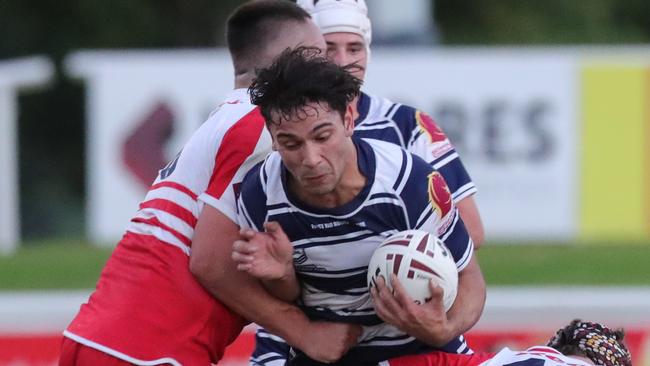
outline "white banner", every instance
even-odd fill
[[[203,51],[115,52],[84,52],[73,54],[65,60],[69,75],[85,79],[87,90],[87,228],[89,237],[93,242],[104,245],[114,245],[119,239],[157,173],[179,150],[195,130],[233,87],[232,65],[226,51]]]
[[[38,87],[48,83],[54,73],[54,69],[48,58],[37,56],[33,57],[7,60],[0,62],[0,255],[12,254],[18,246],[20,233],[17,141],[18,103],[17,99],[19,91],[23,91],[28,88]]]
[[[577,139],[578,123],[577,56],[550,51],[500,50],[381,50],[373,51],[365,90],[426,110],[440,123],[457,146],[462,158],[479,189],[477,199],[489,239],[569,239],[575,235],[577,228]],[[86,80],[88,97],[88,228],[90,238],[95,242],[111,244],[118,240],[159,168],[177,152],[190,135],[233,85],[231,60],[225,51],[167,51],[163,52],[83,52],[72,55],[65,61],[70,74]]]
[[[479,192],[476,197],[486,230],[486,238],[511,240],[528,239],[554,240],[572,238],[577,232],[578,211],[577,182],[579,172],[577,162],[579,118],[577,114],[578,102],[578,69],[577,57],[550,51],[543,51],[470,49],[451,51],[425,51],[407,52],[396,50],[373,53],[366,90],[426,110],[437,120],[456,146],[471,176],[478,186]]]

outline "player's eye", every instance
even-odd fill
[[[330,138],[331,134],[332,133],[322,133],[324,134],[319,134],[319,135],[315,137],[315,141],[320,142],[324,142],[328,140]]]
[[[295,150],[299,148],[300,146],[301,145],[297,142],[293,141],[280,141],[279,144],[282,148],[289,150]]]
[[[348,50],[349,53],[355,55],[360,54],[358,53],[362,52],[362,47],[358,46],[353,46],[355,47],[350,47]]]

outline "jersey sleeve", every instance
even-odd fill
[[[412,156],[412,163],[411,172],[401,193],[402,198],[405,203],[410,228],[432,232],[444,242],[452,254],[459,272],[463,270],[471,260],[473,249],[472,241],[453,201],[449,188],[442,174],[434,169],[424,161],[416,156]]]
[[[249,361],[249,366],[284,366],[289,358],[290,350],[290,346],[281,338],[269,333],[264,328],[259,328],[256,333],[255,340],[255,347]]]
[[[426,354],[405,356],[389,360],[385,362],[381,362],[379,366],[454,366],[478,366],[491,359],[494,355],[493,353],[456,354],[443,352],[432,352]]]
[[[407,143],[407,149],[412,153],[422,158],[440,172],[445,179],[452,195],[452,199],[457,202],[468,196],[474,194],[477,190],[466,169],[452,143],[437,123],[427,114],[408,107],[402,114],[408,114],[409,124],[414,128],[410,132],[410,137]]]
[[[270,146],[264,146],[267,145],[264,127],[264,119],[260,114],[259,109],[255,108],[243,117],[227,130],[222,138],[214,156],[213,169],[210,175],[208,186],[199,197],[203,202],[219,210],[233,221],[237,220],[236,200],[239,193],[241,182],[247,171],[270,151]]]

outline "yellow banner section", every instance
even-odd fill
[[[583,132],[582,139],[581,224],[581,237],[588,240],[611,239],[641,239],[650,237],[648,190],[648,155],[649,95],[650,75],[645,65],[623,65],[591,64],[583,68],[582,77],[582,128]]]

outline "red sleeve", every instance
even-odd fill
[[[494,353],[455,354],[442,352],[432,352],[426,354],[406,356],[392,359],[388,362],[390,366],[474,366],[478,365],[494,356]]]
[[[242,166],[248,157],[254,152],[265,124],[259,108],[255,108],[232,126],[225,134],[217,152],[215,159],[214,170],[209,182],[206,193],[215,198],[220,199],[231,183],[237,172]]]

